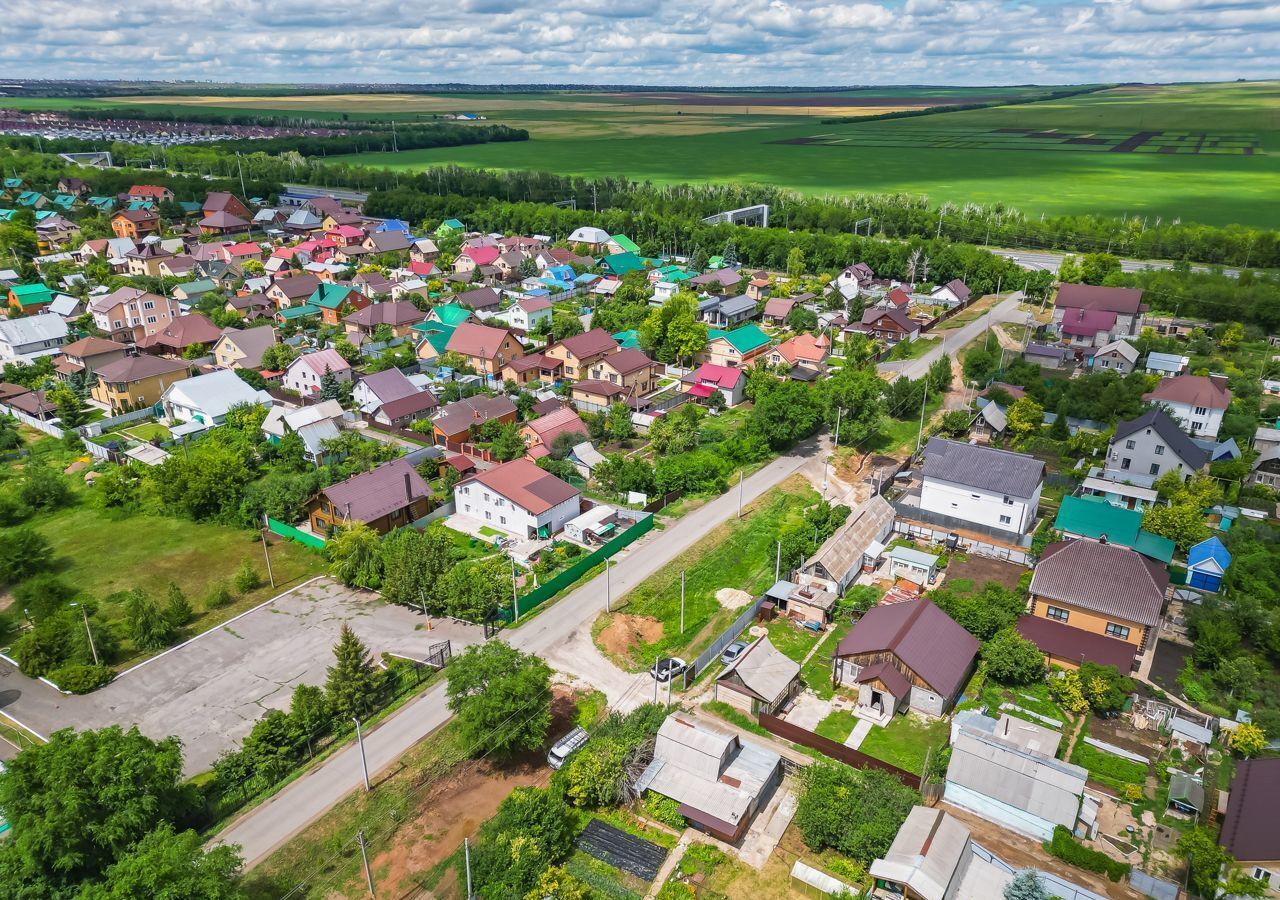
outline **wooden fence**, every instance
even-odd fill
[[[815,749],[829,757],[857,768],[873,768],[887,772],[912,789],[919,790],[921,786],[921,777],[811,731],[789,723],[778,717],[765,713],[760,713],[758,719],[760,725],[773,734],[795,743]]]

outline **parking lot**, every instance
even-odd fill
[[[156,739],[173,733],[182,739],[187,773],[205,771],[222,752],[237,745],[266,710],[287,708],[295,684],[323,684],[342,625],[348,622],[377,658],[384,651],[420,659],[432,644],[449,639],[455,653],[482,639],[480,628],[437,618],[429,631],[426,616],[406,608],[384,603],[375,595],[351,589],[321,577],[127,672],[105,688],[86,696],[64,696],[45,684],[26,678],[6,663],[0,663],[0,709],[44,736],[62,727],[95,728],[111,724],[134,725]]]

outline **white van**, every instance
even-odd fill
[[[549,752],[547,758],[548,763],[552,769],[557,770],[563,766],[567,758],[586,743],[589,737],[589,733],[579,725],[566,734],[555,743]]]

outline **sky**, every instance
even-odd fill
[[[1130,81],[1182,81],[1280,77],[1280,0],[900,0],[882,3],[861,0],[545,0],[537,4],[510,0],[458,0],[430,4],[385,0],[324,4],[309,0],[0,0],[0,77],[188,79],[228,82],[418,83],[422,82],[688,85],[1047,84]]]

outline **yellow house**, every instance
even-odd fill
[[[171,385],[190,376],[189,366],[186,362],[148,355],[127,357],[99,368],[96,372],[98,380],[91,390],[92,399],[110,406],[113,415],[157,404],[164,391]]]
[[[544,355],[563,363],[564,375],[567,379],[578,380],[590,378],[589,370],[618,349],[618,344],[605,330],[597,328],[587,332],[560,340],[547,346],[543,351]]]

